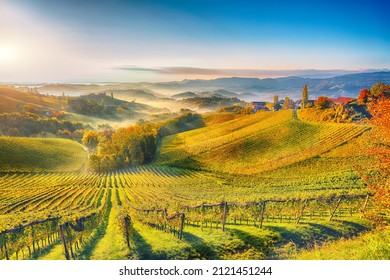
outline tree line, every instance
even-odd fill
[[[96,132],[91,130],[86,131],[82,139],[82,143],[88,147],[91,153],[89,157],[88,164],[90,169],[97,172],[105,172],[126,167],[139,165],[147,163],[151,161],[155,155],[158,143],[162,137],[200,127],[202,126],[201,115],[197,114],[188,113],[181,116],[162,122],[156,124],[140,121],[135,125],[124,128],[120,128],[115,131],[109,130],[105,130],[100,132]]]
[[[58,137],[67,138],[80,141],[83,135],[85,127],[82,123],[63,120],[59,120],[55,117],[42,117],[32,113],[24,112],[19,113],[6,113],[0,114],[0,135],[9,136],[23,136],[27,137],[36,136],[44,136],[48,134],[54,135]]]

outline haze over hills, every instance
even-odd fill
[[[54,97],[50,97],[31,93],[27,93],[21,92],[15,89],[6,87],[0,87],[0,113],[6,113],[24,111],[26,105],[33,106],[37,111],[58,110],[62,109],[65,105],[65,101]]]
[[[347,96],[357,96],[359,92],[362,88],[369,88],[374,84],[379,81],[386,83],[390,83],[390,72],[376,72],[372,73],[365,73],[344,75],[323,79],[317,79],[297,77],[293,77],[277,78],[273,79],[269,78],[265,79],[249,78],[222,78],[211,80],[185,80],[181,82],[161,83],[152,84],[154,91],[160,91],[169,90],[172,92],[179,90],[196,91],[206,90],[211,91],[218,89],[222,89],[238,93],[249,93],[256,94],[261,98],[268,98],[275,94],[288,95],[292,98],[299,98],[304,84],[308,84],[309,94],[313,97],[317,97],[321,95],[326,95],[330,97]]]
[[[198,93],[207,92],[206,95],[213,94],[219,94],[226,97],[236,97],[249,101],[256,99],[256,94],[260,100],[271,100],[273,95],[288,96],[294,99],[300,98],[303,85],[307,84],[311,98],[315,98],[321,95],[326,95],[330,97],[347,96],[357,96],[359,92],[362,88],[369,88],[374,84],[379,81],[386,83],[390,83],[390,71],[382,72],[363,73],[342,75],[329,78],[306,78],[294,76],[289,77],[260,79],[256,78],[221,78],[210,80],[189,80],[155,83],[124,83],[101,85],[46,84],[39,88],[41,92],[52,94],[59,94],[63,92],[70,95],[104,91],[116,91],[123,99],[127,94],[131,98],[135,98],[154,99],[153,95],[158,99],[163,95],[175,98],[186,98],[195,96],[171,96],[187,92]],[[241,98],[237,95],[242,93],[246,93]]]
[[[87,94],[76,96],[67,96],[57,95],[57,96],[42,94],[34,89],[30,92],[26,86],[21,92],[18,88],[4,86],[0,88],[0,115],[3,114],[3,118],[7,118],[7,112],[14,118],[29,118],[25,113],[32,113],[36,118],[40,117],[45,119],[55,117],[62,121],[82,122],[89,125],[96,127],[101,124],[110,124],[114,126],[133,123],[140,119],[146,119],[149,115],[168,113],[169,110],[161,106],[156,107],[143,103],[147,98],[154,99],[158,99],[155,95],[142,90],[124,91],[135,94],[130,98],[120,98],[121,94],[116,91],[112,96],[103,92]],[[7,122],[0,124],[0,135],[2,130],[7,131],[14,126],[8,127]],[[134,97],[136,93],[143,98],[136,98],[141,102],[136,102]],[[33,134],[39,133],[39,129],[31,129],[35,131]],[[72,84],[68,87],[74,89]],[[119,98],[114,98],[117,94]],[[20,127],[15,127],[22,131]],[[25,135],[23,131],[20,135]],[[28,127],[24,127],[29,131]]]
[[[185,100],[197,97],[201,98],[210,97],[215,97],[232,98],[236,98],[240,100],[247,101],[252,101],[259,100],[260,97],[258,95],[251,93],[243,93],[239,94],[226,90],[221,89],[217,90],[209,91],[195,93],[195,92],[188,91],[181,93],[172,95],[171,98],[179,100]]]

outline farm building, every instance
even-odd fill
[[[266,104],[266,102],[257,101],[253,101],[252,104],[254,113],[255,112],[256,112],[265,108]]]

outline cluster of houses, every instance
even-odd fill
[[[252,103],[253,111],[256,112],[261,110],[266,111],[272,111],[277,110],[275,106],[274,107],[275,103],[269,102],[257,101],[253,101]],[[354,100],[356,98],[348,97],[339,97],[335,98],[330,98],[331,101],[335,104],[340,104],[344,106],[345,105]],[[293,109],[298,109],[303,108],[303,99],[299,99],[293,102],[290,98],[290,103],[288,107],[288,108]],[[308,99],[305,103],[306,105],[304,106],[309,106],[311,107],[315,105],[316,100],[312,100]],[[280,108],[283,108],[285,100],[281,100],[277,102]]]

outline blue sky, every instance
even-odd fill
[[[1,0],[0,6],[0,76],[3,82],[12,81],[74,82],[89,81],[151,81],[180,80],[186,78],[214,78],[220,76],[243,76],[258,77],[290,75],[302,70],[314,69],[327,71],[344,70],[351,72],[369,69],[390,69],[390,19],[386,14],[390,5],[377,0],[365,1],[227,1],[214,0],[182,1],[174,0],[166,1],[140,0],[134,1],[46,0]]]

